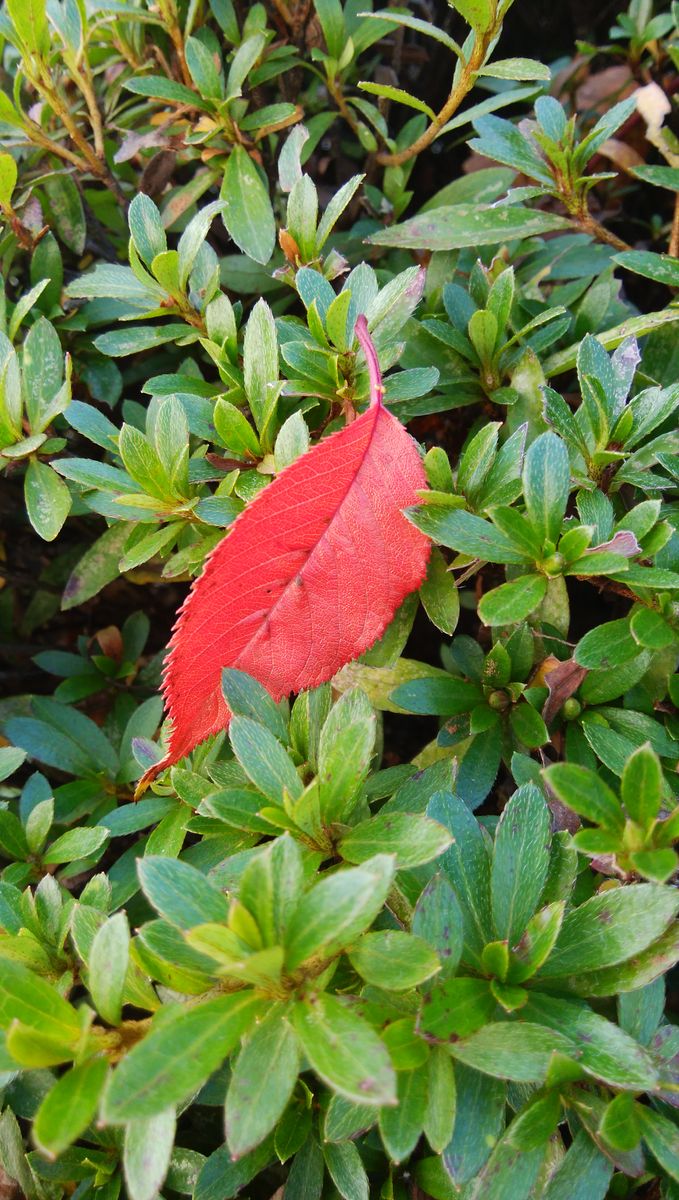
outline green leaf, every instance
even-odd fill
[[[314,0],[314,5],[324,36],[328,52],[334,59],[340,59],[346,39],[345,19],[340,0]]]
[[[440,251],[487,245],[497,246],[568,227],[568,222],[563,218],[519,205],[507,206],[475,205],[454,205],[436,208],[395,226],[372,235],[367,240],[372,244],[409,249]]]
[[[491,880],[491,893],[493,916],[497,936],[508,941],[512,947],[524,932],[529,919],[534,915],[546,880],[549,862],[551,816],[549,810],[538,788],[531,784],[525,784],[517,790],[504,808],[495,836]]]
[[[619,801],[612,791],[595,772],[574,763],[559,763],[544,770],[544,777],[549,787],[556,795],[560,801],[579,815],[619,834],[624,829],[624,818]]]
[[[143,192],[139,192],[132,199],[128,212],[128,221],[132,238],[140,258],[149,266],[157,255],[164,253],[167,248],[167,241],[159,211],[152,199]]]
[[[18,170],[16,162],[11,154],[4,152],[0,154],[0,205],[5,206],[10,206],[13,192],[16,185],[18,174]]]
[[[358,85],[361,90],[385,99],[407,106],[425,114],[432,120],[436,120],[436,115],[429,105],[402,89],[388,85],[366,82],[362,82]]]
[[[390,811],[381,813],[353,827],[339,843],[339,851],[346,860],[353,863],[364,863],[377,853],[394,854],[398,868],[403,869],[419,866],[436,859],[451,843],[451,835],[440,823],[420,814],[403,813]]]
[[[228,203],[224,216],[224,222],[230,235],[238,246],[247,256],[264,265],[269,262],[275,246],[276,228],[268,190],[251,158],[242,146],[236,144],[227,161],[220,197]]]
[[[510,726],[515,740],[529,749],[536,749],[546,744],[549,740],[549,734],[543,718],[529,702],[515,704],[510,711]]]
[[[418,898],[412,922],[412,932],[429,943],[436,952],[441,965],[441,978],[446,978],[455,974],[461,956],[463,943],[463,917],[455,893],[444,876],[438,873],[427,885]]]
[[[416,987],[439,971],[439,963],[437,955],[423,939],[399,930],[386,930],[365,934],[348,953],[352,966],[369,984],[391,991],[404,991]]]
[[[426,505],[420,508],[407,510],[405,515],[423,532],[437,542],[470,556],[493,562],[522,564],[529,561],[524,552],[520,550],[498,529],[488,521],[464,510]]]
[[[114,1073],[104,1100],[105,1119],[116,1124],[132,1119],[155,1116],[175,1104],[180,1104],[198,1088],[232,1051],[262,1011],[263,1002],[248,990],[206,1001],[193,1008],[179,1008],[163,1015],[163,1021],[155,1026],[123,1059]]]
[[[190,36],[185,40],[185,50],[186,62],[192,79],[201,95],[205,99],[219,101],[224,97],[224,83],[220,72],[217,68],[214,57],[209,48],[197,38]]]
[[[61,606],[64,611],[75,607],[96,595],[108,584],[119,576],[119,561],[130,531],[124,521],[114,525],[93,541],[80,559],[69,577],[63,592]]]
[[[50,42],[46,13],[46,0],[8,0],[7,9],[16,32],[28,51],[43,55],[47,52]]]
[[[213,413],[213,421],[219,437],[226,447],[234,453],[243,456],[259,457],[262,453],[260,443],[252,426],[243,413],[230,402],[221,397],[215,405]]]
[[[636,1113],[636,1104],[633,1097],[628,1093],[621,1093],[608,1104],[599,1126],[599,1132],[603,1141],[615,1149],[625,1151],[633,1150],[639,1143],[641,1136],[640,1126]]]
[[[166,100],[177,105],[188,105],[203,111],[209,111],[209,107],[201,98],[196,91],[165,76],[150,76],[134,76],[126,80],[124,86],[130,91],[136,94],[162,100]]]
[[[629,318],[618,325],[605,331],[597,331],[597,340],[607,350],[614,349],[629,337],[637,338],[679,320],[679,310],[670,308],[655,312]],[[542,362],[543,371],[546,378],[572,370],[576,365],[581,342],[577,343],[558,351]]]
[[[590,630],[579,641],[574,653],[574,659],[581,666],[591,669],[603,669],[619,666],[637,656],[639,652],[639,645],[631,635],[627,618],[601,624]]]
[[[453,1064],[449,1055],[444,1047],[432,1046],[428,1062],[427,1104],[424,1117],[423,1130],[431,1148],[439,1155],[446,1147],[452,1138],[456,1114],[456,1086]]]
[[[309,961],[324,961],[334,957],[369,927],[384,905],[393,879],[395,864],[393,856],[383,853],[371,858],[359,867],[340,870],[319,880],[303,897],[291,918],[286,937],[286,963],[289,971],[293,971]]]
[[[491,27],[495,12],[493,0],[451,0],[451,4],[475,30],[484,31]]]
[[[679,191],[679,168],[675,167],[660,165],[654,165],[650,166],[644,165],[643,166],[633,167],[631,173],[637,177],[656,186],[660,186],[665,187],[674,192]]]
[[[523,58],[512,58],[495,61],[484,65],[477,74],[481,76],[515,80],[539,80],[549,81],[551,77],[550,69],[544,64],[533,59]]]
[[[451,636],[454,632],[459,618],[460,604],[457,587],[453,576],[448,570],[446,562],[440,551],[434,547],[430,556],[426,579],[420,587],[420,598],[430,620],[441,632]]]
[[[640,608],[632,614],[630,621],[630,632],[640,646],[651,649],[662,649],[675,643],[676,635],[669,625],[657,611],[647,608]]]
[[[486,943],[493,939],[490,881],[491,872],[488,851],[478,823],[462,799],[445,792],[437,792],[428,803],[427,813],[447,828],[454,840],[442,857],[440,864],[452,884],[463,915],[464,929],[463,960],[477,966],[481,965],[481,953]]]
[[[445,1043],[451,1043],[476,1031],[489,1021],[496,1011],[497,1005],[488,980],[457,976],[435,984],[427,996],[419,1020],[419,1029],[427,1038]]]
[[[150,856],[140,860],[137,865],[140,882],[145,895],[156,910],[169,921],[183,929],[207,922],[228,922],[229,904],[223,893],[194,867],[184,862],[161,856]]]
[[[225,1122],[227,1141],[233,1155],[238,1158],[252,1149],[261,1142],[275,1125],[286,1107],[297,1079],[300,1065],[300,1052],[296,1036],[288,1020],[286,1004],[279,1003],[273,1005],[246,1040],[236,1061],[226,1099]]]
[[[414,1149],[421,1135],[427,1111],[427,1075],[421,1068],[410,1071],[399,1071],[397,1077],[397,1106],[381,1108],[378,1124],[383,1143],[389,1159],[394,1162],[401,1162],[409,1156]]]
[[[181,341],[185,343],[196,340],[196,333],[185,324],[174,323],[161,326],[132,326],[102,334],[95,338],[93,344],[103,354],[110,357],[123,357],[169,343]]]
[[[255,306],[248,320],[245,333],[243,355],[244,387],[255,423],[261,437],[265,433],[276,403],[278,392],[276,385],[279,373],[277,337],[273,314],[264,300],[260,299]]]
[[[484,595],[479,603],[478,610],[479,616],[486,625],[493,626],[515,624],[524,620],[534,611],[543,600],[547,590],[547,580],[543,575],[529,574],[503,584]]]
[[[550,1179],[544,1193],[544,1200],[605,1200],[613,1171],[613,1165],[599,1150],[584,1130],[580,1130]]]
[[[390,699],[398,708],[425,715],[434,714],[444,716],[452,716],[471,711],[483,700],[483,694],[476,683],[450,676],[438,674],[413,679],[398,686],[391,694]]]
[[[456,1089],[458,1098],[457,1111],[452,1140],[442,1154],[447,1171],[458,1186],[474,1178],[488,1158],[505,1122],[506,1096],[506,1084],[501,1080],[485,1076],[479,1072],[468,1069],[461,1062],[455,1062]]]
[[[557,939],[563,920],[565,901],[559,900],[547,905],[536,913],[528,922],[519,943],[511,950],[507,979],[512,984],[519,984],[532,976],[549,956]]]
[[[666,255],[640,250],[629,250],[615,255],[612,261],[634,273],[671,287],[679,287],[679,263],[676,258]],[[663,168],[648,168],[658,170]]]
[[[0,1119],[0,1162],[12,1181],[17,1181],[27,1200],[36,1200],[44,1195],[44,1191],[39,1185],[26,1157],[23,1135],[18,1122],[11,1108],[6,1107]]]
[[[324,1164],[322,1152],[315,1137],[311,1133],[305,1143],[295,1156],[285,1184],[285,1190],[288,1194],[287,1200],[320,1200],[323,1188]]]
[[[71,175],[55,172],[45,177],[42,185],[47,195],[53,227],[57,235],[64,244],[78,256],[82,255],[85,245],[87,231],[84,211],[80,193]]]
[[[344,1200],[369,1200],[369,1181],[359,1153],[352,1141],[339,1142],[341,1143],[326,1142],[323,1146],[323,1154],[328,1172],[337,1190]]]
[[[51,1157],[56,1157],[81,1136],[95,1115],[108,1070],[108,1061],[103,1057],[91,1059],[75,1066],[60,1078],[42,1102],[35,1116],[32,1130],[35,1141],[41,1151]]]
[[[654,1090],[658,1082],[658,1070],[651,1056],[628,1035],[616,1025],[595,1013],[582,1001],[567,1000],[532,991],[521,1015],[525,1021],[536,1021],[572,1041],[570,1054],[587,1073],[611,1086],[632,1091]]]
[[[309,449],[310,440],[308,428],[303,416],[300,412],[295,412],[285,420],[276,437],[274,448],[274,462],[277,474],[294,462]]]
[[[29,848],[24,828],[18,818],[11,812],[6,809],[0,809],[0,847],[3,851],[5,856],[11,859],[24,860],[29,857]]]
[[[255,1177],[275,1159],[272,1136],[249,1154],[234,1162],[227,1145],[221,1146],[209,1156],[201,1170],[196,1181],[193,1193],[193,1200],[231,1200]]]
[[[531,524],[543,541],[549,539],[554,545],[558,541],[570,491],[570,469],[567,449],[562,440],[551,431],[538,436],[527,451],[523,472],[523,489],[526,512]]]
[[[93,942],[88,961],[89,978],[89,990],[98,1012],[108,1024],[116,1025],[120,1022],[129,958],[130,936],[126,913],[120,912],[112,916],[98,929]]]
[[[311,1000],[297,1002],[293,1009],[292,1020],[304,1053],[314,1071],[332,1090],[360,1105],[388,1105],[396,1103],[396,1078],[385,1046],[372,1028],[336,997],[323,992]]]
[[[59,533],[71,509],[71,496],[67,486],[51,467],[35,458],[31,458],[26,472],[24,490],[28,517],[34,529],[45,541],[53,541]]]
[[[679,908],[679,898],[669,889],[653,884],[640,884],[633,887],[610,890],[594,896],[566,916],[553,953],[540,970],[540,979],[560,978],[622,963],[641,952],[663,933]]]
[[[229,729],[230,740],[237,759],[252,782],[274,804],[282,804],[286,794],[293,800],[299,799],[304,789],[299,775],[292,761],[275,736],[265,727],[248,717],[236,716],[232,719]]]
[[[483,1196],[485,1200],[527,1200],[535,1194],[534,1190],[548,1154],[547,1139],[537,1146],[529,1149],[517,1149],[512,1140],[512,1135],[521,1117],[518,1116],[502,1138],[494,1148],[486,1165],[478,1178],[478,1194]]]
[[[329,825],[336,821],[345,820],[355,805],[358,790],[369,769],[375,741],[376,719],[372,708],[365,694],[356,688],[343,694],[331,710],[324,724],[320,735],[318,757],[319,800],[323,824]]]
[[[26,759],[26,753],[24,750],[11,746],[0,747],[0,780],[4,780],[15,772]]]
[[[368,1129],[375,1124],[377,1117],[376,1109],[368,1105],[355,1104],[334,1092],[330,1097],[323,1124],[323,1135],[326,1142],[343,1142]]]
[[[169,1108],[155,1116],[147,1118],[137,1118],[126,1125],[124,1140],[123,1167],[126,1187],[130,1200],[154,1200],[165,1180],[170,1162],[175,1135],[176,1120],[174,1108]]]
[[[572,1043],[561,1033],[525,1019],[523,1009],[521,1022],[501,1022],[485,1024],[470,1036],[453,1042],[450,1046],[450,1053],[468,1066],[497,1078],[503,1078],[517,1082],[544,1082],[554,1052],[565,1054],[573,1051]]]
[[[623,772],[621,784],[621,798],[630,817],[645,829],[656,819],[661,805],[664,786],[660,760],[647,743],[634,752],[626,762]]]
[[[214,217],[225,210],[225,201],[221,199],[208,204],[198,211],[185,228],[180,238],[177,249],[178,253],[178,277],[180,288],[185,289],[198,254],[206,238]],[[194,41],[197,39],[188,39]]]
[[[675,1181],[679,1182],[679,1131],[674,1123],[662,1114],[644,1106],[638,1109],[641,1120],[642,1134],[645,1142],[651,1152],[660,1165]]]
[[[304,872],[302,857],[298,844],[288,833],[266,844],[250,862],[241,876],[238,897],[256,919],[265,946],[276,946],[282,944],[291,917],[297,906],[303,886]]]
[[[232,99],[240,96],[242,92],[242,86],[251,70],[260,57],[266,43],[266,35],[260,31],[241,41],[233,57],[228,73],[226,87],[227,98]]]
[[[54,841],[42,857],[43,865],[55,865],[73,862],[93,856],[102,847],[109,837],[109,830],[99,825],[92,827],[81,827],[68,830]]]

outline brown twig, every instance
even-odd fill
[[[630,245],[608,230],[593,217],[589,210],[576,214],[572,214],[576,222],[583,231],[620,251],[626,251],[631,249]]]
[[[477,32],[473,50],[468,61],[460,60],[462,67],[458,81],[454,85],[446,102],[427,129],[409,146],[395,153],[380,152],[376,161],[385,166],[398,166],[416,156],[433,142],[447,122],[451,119],[476,82],[476,75],[484,62],[490,45],[497,35],[501,26],[501,18],[496,18],[491,28],[483,32]]]
[[[668,250],[668,254],[672,257],[679,258],[679,193],[675,198],[675,203],[673,220]]]

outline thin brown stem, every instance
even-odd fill
[[[574,218],[581,229],[585,232],[620,251],[626,251],[631,249],[630,245],[612,233],[596,220],[587,209],[584,213],[574,214]]]
[[[668,250],[668,254],[672,257],[679,258],[679,193],[675,198],[675,203],[673,220]]]
[[[122,205],[127,206],[127,200],[118,183],[110,171],[103,154],[103,137],[101,158],[84,135],[69,110],[68,105],[60,96],[50,77],[46,75],[42,80],[34,80],[35,87],[47,101],[66,129],[72,141],[80,152],[85,165],[80,162],[73,162],[81,170],[87,170],[108,187]]]
[[[185,53],[184,36],[177,18],[176,7],[172,0],[159,0],[158,7],[175,50],[184,84],[193,88],[193,83],[186,60]]]
[[[288,6],[285,0],[272,0],[273,7],[289,28],[292,28],[295,23],[295,19]]]
[[[89,117],[94,139],[95,152],[100,160],[105,161],[105,151],[102,119],[95,93],[89,66],[86,65],[84,72],[76,75],[76,80],[87,105]]]
[[[74,166],[79,172],[86,172],[89,164],[82,158],[57,141],[47,136],[36,122],[28,121],[25,127],[25,133],[30,141]]]
[[[344,96],[341,84],[334,80],[328,80],[327,83],[328,90],[338,109],[341,114],[347,122],[354,134],[358,137],[358,123]]]
[[[382,152],[377,157],[377,161],[383,166],[398,166],[416,156],[433,142],[447,122],[452,118],[476,82],[476,74],[484,62],[489,46],[499,32],[501,21],[497,18],[491,29],[484,32],[477,32],[474,46],[469,61],[461,61],[462,67],[458,81],[453,87],[447,100],[430,125],[411,145],[395,153]]]

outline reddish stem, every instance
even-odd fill
[[[362,314],[356,319],[355,333],[367,362],[370,384],[370,407],[376,406],[383,407],[384,388],[376,349],[368,331],[366,316]]]

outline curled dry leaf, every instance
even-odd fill
[[[418,502],[418,491],[427,485],[418,448],[400,423],[383,405],[383,390],[377,357],[363,316],[358,318],[356,332],[368,362],[371,384],[371,406],[352,423],[321,442],[287,468],[246,508],[208,559],[180,611],[173,634],[164,677],[164,691],[172,727],[166,755],[142,776],[138,795],[159,772],[188,753],[203,739],[227,727],[231,716],[221,693],[221,668],[232,667],[248,672],[276,698],[321,684],[378,640],[405,597],[419,586],[425,576],[430,547],[428,539],[405,519],[401,509]]]
[[[553,660],[555,665],[544,671],[544,683],[550,692],[542,711],[542,717],[546,724],[550,724],[564,704],[576,691],[587,674],[587,669],[581,666],[572,659],[563,661]]]

